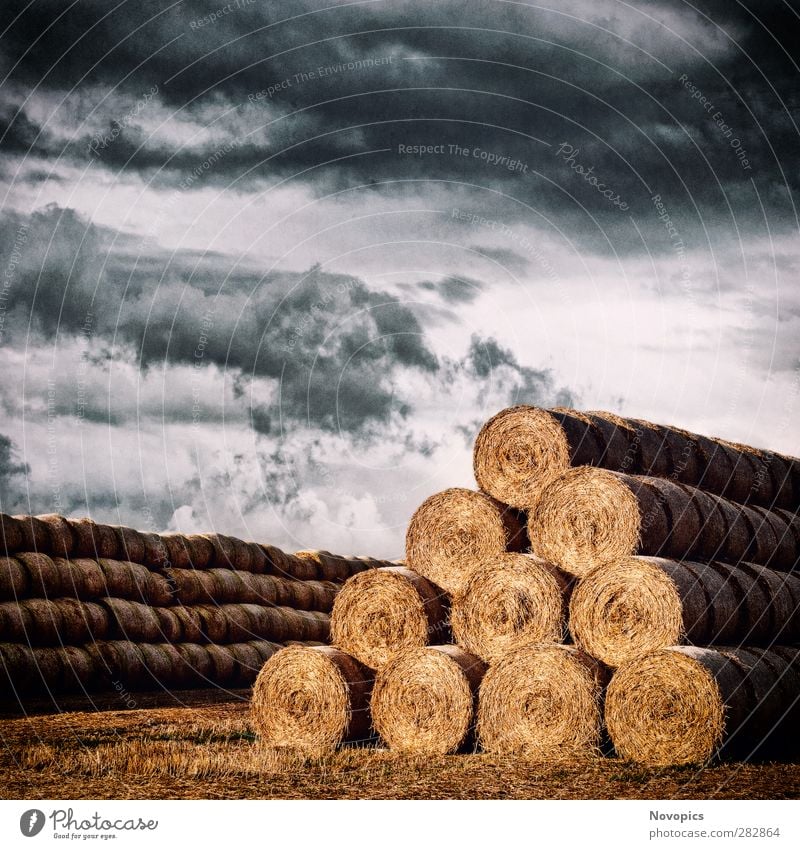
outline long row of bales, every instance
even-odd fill
[[[392,750],[421,754],[483,750],[549,760],[612,752],[646,764],[701,763],[712,757],[793,757],[798,748],[794,725],[800,717],[800,557],[800,460],[613,414],[519,406],[502,412],[487,422],[475,442],[474,471],[480,490],[450,489],[428,498],[415,513],[407,530],[405,562],[350,576],[335,599],[331,616],[331,647],[291,646],[276,653],[261,670],[253,691],[252,721],[267,744],[317,751],[378,736]]]
[[[31,697],[50,697],[57,707],[61,696],[68,693],[91,693],[107,690],[170,690],[201,687],[249,687],[265,662],[285,645],[319,646],[329,641],[330,611],[343,581],[359,572],[393,564],[364,557],[340,557],[321,550],[288,554],[276,548],[220,535],[155,534],[58,516],[0,516],[0,671],[5,679],[3,702],[23,704]]]

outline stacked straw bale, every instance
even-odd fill
[[[572,466],[596,466],[629,474],[666,477],[739,502],[797,511],[800,506],[800,460],[795,458],[636,419],[627,419],[605,412],[582,412],[560,408],[549,410],[524,405],[503,410],[485,423],[476,440],[474,450],[474,472],[480,488],[504,503],[525,509],[535,500],[541,487],[553,476]]]
[[[217,534],[188,535],[143,533],[131,528],[106,526],[87,519],[69,519],[59,516],[0,516],[0,656],[11,702],[33,696],[95,691],[122,686],[128,693],[140,689],[251,685],[265,662],[282,646],[316,646],[330,642],[330,613],[343,581],[352,576],[396,566],[392,562],[312,551],[289,554],[278,549]]]

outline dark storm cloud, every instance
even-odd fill
[[[19,496],[24,487],[24,479],[29,470],[27,464],[20,462],[18,458],[18,451],[10,438],[4,434],[0,434],[0,509],[4,512],[15,512],[19,507]]]
[[[680,0],[623,5],[612,2],[568,2],[551,11],[504,3],[386,2],[322,9],[322,4],[252,3],[211,18],[222,8],[214,1],[166,6],[155,2],[129,3],[112,14],[99,2],[78,3],[65,12],[61,3],[40,3],[22,13],[7,35],[7,62],[17,83],[63,90],[75,85],[114,88],[112,123],[148,87],[158,86],[157,102],[214,126],[240,144],[217,164],[208,179],[236,184],[237,178],[272,180],[312,169],[300,178],[321,192],[353,185],[372,185],[375,191],[396,192],[396,180],[454,181],[474,185],[476,202],[489,202],[497,191],[512,197],[505,215],[530,218],[529,205],[548,216],[558,210],[560,226],[596,250],[642,248],[628,217],[633,214],[653,251],[670,250],[671,241],[653,207],[652,195],[662,195],[687,244],[703,242],[703,225],[731,224],[765,233],[759,202],[766,196],[770,228],[792,224],[793,212],[784,183],[797,190],[795,106],[798,16],[786,3],[706,4],[698,11]],[[214,142],[182,148],[146,133],[136,117],[96,155],[100,163],[174,181],[214,150]],[[51,151],[51,141],[33,141],[33,120],[23,112],[8,131],[10,151],[30,143]],[[67,145],[71,156],[87,156],[88,129]],[[407,150],[421,145],[437,149],[426,154]],[[25,3],[14,1],[9,12],[21,11]]]
[[[408,415],[411,407],[395,398],[391,379],[396,368],[408,368],[434,374],[439,366],[417,317],[393,295],[369,290],[358,278],[327,273],[316,266],[303,274],[277,272],[257,277],[248,271],[219,275],[220,256],[211,254],[207,265],[197,254],[150,257],[139,269],[128,251],[115,252],[111,233],[88,223],[71,211],[53,207],[33,215],[27,225],[27,243],[16,264],[14,285],[8,289],[6,330],[15,344],[24,344],[29,326],[47,337],[81,335],[111,345],[131,347],[144,368],[177,362],[201,368],[212,364],[241,375],[279,381],[280,401],[272,411],[259,410],[252,421],[258,429],[269,430],[284,417],[332,430],[354,431],[372,422],[386,421],[393,415]],[[3,221],[0,260],[4,265],[21,220],[10,216]]]
[[[420,281],[417,286],[427,291],[435,292],[445,301],[452,304],[464,304],[472,302],[487,288],[485,282],[465,276],[457,276],[449,275],[438,281]]]

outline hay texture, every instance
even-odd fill
[[[522,643],[562,642],[566,635],[567,605],[571,584],[569,578],[554,566],[528,555],[516,553],[504,553],[478,561],[472,574],[452,601],[451,621],[454,638],[460,646],[491,664]]]
[[[527,542],[519,513],[482,493],[460,488],[451,488],[430,497],[416,510],[407,529],[406,542],[406,559],[408,567],[422,575],[437,586],[451,594],[459,592],[480,559],[507,551],[518,551],[526,548]]]
[[[608,674],[601,664],[573,646],[548,644],[530,644],[509,652],[489,668],[481,686],[478,713],[478,735],[481,746],[486,751],[507,754],[521,754],[532,759],[547,761],[568,759],[595,754],[599,751],[601,728],[601,698]]]
[[[331,620],[331,637],[333,642],[371,669],[379,669],[400,651],[446,640],[449,636],[447,603],[441,591],[424,578],[405,567],[384,567],[363,572],[350,578],[336,597]]]
[[[577,585],[570,602],[570,630],[577,644],[590,654],[612,667],[616,667],[646,652],[687,642],[697,645],[765,645],[780,641],[789,644],[800,640],[800,577],[745,564],[740,567],[719,563],[706,564],[645,557],[628,557],[590,571]]]
[[[595,566],[614,562],[628,555],[637,554],[678,559],[719,560],[736,564],[743,560],[781,570],[792,570],[800,556],[793,529],[798,519],[789,522],[777,513],[735,504],[697,489],[658,478],[626,475],[592,467],[575,467],[553,479],[543,490],[527,521],[533,553],[580,577]]]
[[[487,667],[483,661],[453,645],[408,649],[399,653],[378,672],[372,699],[373,726],[390,749],[412,754],[444,754],[456,751],[469,743],[473,726],[478,689]]]
[[[481,489],[504,502],[525,510],[534,503],[538,490],[557,474],[571,466],[590,465],[627,473],[666,477],[741,502],[796,511],[800,504],[797,482],[800,477],[800,459],[695,434],[676,428],[599,411],[586,413],[562,408],[548,410],[522,405],[503,410],[486,423],[476,439],[473,456],[475,476]]]
[[[617,752],[622,758],[656,766],[705,763],[719,753],[744,759],[757,754],[765,754],[773,747],[796,748],[794,730],[787,727],[787,720],[792,718],[791,708],[800,693],[800,678],[798,674],[798,649],[759,650],[670,647],[645,654],[620,667],[614,675],[608,688],[605,706],[606,725]]]
[[[261,669],[254,686],[251,707],[252,723],[261,740],[268,746],[297,749],[313,753],[330,750],[345,741],[364,739],[369,733],[369,700],[372,673],[346,653],[332,647],[292,647],[282,649],[270,658]]]

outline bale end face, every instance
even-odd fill
[[[368,730],[368,704],[370,684],[370,673],[350,656],[329,646],[311,647],[292,646],[280,650],[268,660],[259,673],[254,686],[251,707],[252,722],[263,742],[269,747],[298,749],[311,753],[321,753],[333,749],[344,741],[366,737]]]
[[[478,734],[481,745],[486,751],[505,754],[522,754],[529,758],[548,761],[580,758],[596,754],[599,748],[601,728],[600,700],[607,673],[599,663],[573,647],[562,645],[533,644],[521,647],[507,654],[488,671],[481,686],[478,713]]]
[[[482,560],[462,589],[452,600],[451,618],[453,633],[457,643],[489,663],[493,663],[521,643],[562,642],[566,629],[566,603],[569,587],[568,577],[551,565],[524,554],[506,553]]]
[[[405,648],[422,647],[435,640],[447,629],[447,613],[439,590],[419,575],[402,567],[386,567],[360,573],[350,578],[336,596],[331,617],[331,641],[372,669],[379,669]]]
[[[628,486],[614,473],[594,467],[574,467],[553,479],[542,491],[528,518],[528,530],[532,553],[576,576],[581,576],[595,566],[609,563],[636,552],[639,543],[641,520],[637,498]]]
[[[570,630],[576,643],[589,654],[611,667],[616,667],[648,651],[679,644],[682,636],[683,618],[681,598],[674,583],[666,573],[656,565],[640,558],[628,557],[613,563],[593,569],[579,581],[571,597],[569,611]]]
[[[475,696],[486,667],[480,659],[453,646],[438,646],[406,650],[399,654],[378,672],[372,702],[372,715],[375,728],[390,749],[411,754],[446,754],[458,750],[466,741],[473,724]]]
[[[646,654],[622,666],[614,675],[608,688],[605,703],[605,718],[608,731],[618,755],[624,759],[652,766],[659,766],[706,763],[722,744],[725,712],[723,700],[714,676],[707,666],[688,654],[670,649],[664,649]]]
[[[473,454],[473,465],[476,481],[482,490],[502,502],[520,509],[526,508],[533,503],[540,488],[547,480],[570,467],[570,448],[565,434],[557,419],[548,411],[531,406],[521,405],[504,410],[492,417],[481,429],[476,439]]]

